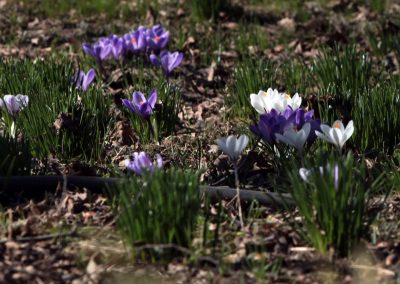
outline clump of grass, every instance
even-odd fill
[[[256,48],[260,50],[264,50],[268,48],[269,44],[267,33],[266,31],[262,29],[259,25],[255,24],[247,24],[243,22],[239,26],[239,33],[235,43],[238,54],[244,56],[242,57],[247,57],[249,53],[249,48],[251,47]]]
[[[342,47],[337,46],[331,50],[328,49],[323,52],[322,56],[315,60],[311,70],[315,80],[315,84],[323,95],[333,96],[337,105],[351,109],[351,105],[355,102],[356,98],[364,94],[371,84],[372,72],[372,63],[367,53],[361,53],[357,52],[356,45]]]
[[[114,199],[114,208],[117,212],[118,216],[118,227],[127,244],[134,249],[134,245],[138,243],[155,244],[174,244],[189,248],[196,226],[196,222],[200,206],[199,177],[199,173],[192,171],[186,171],[179,169],[170,169],[165,171],[155,171],[152,175],[148,173],[141,178],[130,177],[126,179],[119,184],[116,189],[117,196]]]
[[[338,257],[348,256],[359,241],[366,233],[375,216],[367,213],[367,209],[374,192],[381,188],[384,180],[382,175],[372,182],[367,179],[367,174],[364,162],[357,164],[350,151],[347,156],[338,158],[334,155],[319,157],[317,164],[322,166],[310,169],[306,182],[300,178],[298,170],[292,171],[290,177],[292,188],[291,194],[297,205],[302,219],[303,227],[298,227],[299,232],[305,236],[317,250],[323,254],[328,254],[332,249]]]
[[[139,137],[141,143],[145,144],[160,140],[175,133],[177,124],[179,120],[178,114],[181,109],[182,95],[182,91],[180,87],[170,82],[166,81],[162,75],[150,81],[144,76],[143,70],[139,70],[139,74],[136,78],[137,82],[135,85],[138,91],[140,91],[147,97],[150,92],[154,89],[157,91],[158,99],[150,119],[153,130],[152,131],[147,123],[136,114],[126,109],[124,111],[131,122],[133,129]],[[130,94],[126,97],[130,100],[132,99],[132,94]]]
[[[33,156],[45,160],[50,153],[62,159],[79,158],[91,164],[100,159],[103,153],[104,138],[113,118],[108,114],[109,101],[103,94],[101,89],[93,85],[85,92],[77,89],[74,84],[72,78],[76,71],[73,64],[64,59],[58,60],[49,58],[42,61],[33,62],[29,60],[16,60],[0,63],[0,93],[20,94],[29,95],[29,105],[19,114],[18,121],[25,139],[29,142]]]
[[[200,53],[200,60],[199,64],[202,66],[210,66],[211,63],[214,62],[218,64],[221,62],[221,58],[220,53],[224,50],[227,43],[224,37],[220,27],[218,26],[214,32],[210,34],[205,37],[203,36],[196,38],[199,43],[199,49],[204,51]]]
[[[160,4],[158,0],[140,0],[136,1],[138,9],[139,15],[140,15],[144,17],[149,10],[151,10],[158,11],[159,9]]]
[[[302,62],[298,60],[294,59],[289,60],[284,62],[280,69],[281,76],[284,80],[283,84],[288,93],[293,94],[297,92],[300,94],[305,94],[307,89],[309,86],[310,79],[310,75],[308,67]]]
[[[31,164],[31,154],[29,144],[26,140],[19,141],[13,138],[0,136],[0,176],[17,175],[25,175],[30,174]]]
[[[377,86],[357,98],[353,107],[352,115],[354,123],[359,128],[355,133],[354,141],[359,148],[364,151],[369,150],[391,154],[394,150],[400,141],[400,85],[398,76],[391,79]]]
[[[219,12],[228,7],[230,1],[228,0],[191,0],[190,3],[191,14],[194,19],[199,21],[206,20],[210,20],[208,19],[215,20],[218,16]]]
[[[248,119],[250,117],[255,119],[256,115],[256,112],[250,103],[250,94],[254,93],[258,93],[259,90],[266,90],[270,87],[273,87],[273,82],[275,81],[276,67],[269,61],[263,60],[247,59],[237,65],[239,66],[234,70],[234,77],[231,85],[229,89],[229,95],[226,99],[226,104],[231,108],[229,114],[235,117]]]
[[[43,0],[37,1],[27,0],[23,0],[23,2],[26,6],[31,7],[40,13],[47,17],[58,17],[67,15],[70,11],[75,10],[79,15],[86,16],[91,16],[101,14],[105,14],[111,17],[118,16],[118,13],[124,9],[121,9],[122,0],[87,0],[83,1],[75,0]]]
[[[389,17],[384,20],[380,20],[376,22],[372,22],[367,24],[366,31],[366,38],[374,54],[384,57],[384,56],[393,51],[394,51],[398,58],[400,58],[400,43],[399,36],[400,34],[397,29],[392,29],[391,24],[392,21],[397,27],[400,23],[400,21],[396,18],[392,17],[392,18]],[[382,61],[385,62],[385,60]]]
[[[371,9],[373,11],[377,13],[383,13],[387,10],[388,4],[389,1],[385,0],[368,0],[370,1],[366,1],[368,5]]]

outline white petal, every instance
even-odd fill
[[[268,96],[268,92],[264,92],[263,90],[259,90],[258,95],[259,96]]]
[[[329,137],[330,130],[332,129],[332,128],[324,124],[321,124],[320,127],[322,131],[323,134],[325,134],[325,136]]]
[[[333,143],[332,142],[329,137],[322,133],[318,131],[315,131],[316,136],[317,136],[323,140],[329,143]]]
[[[251,94],[250,96],[250,100],[251,104],[256,111],[261,114],[266,113],[265,106],[264,102],[261,96],[255,94]]]
[[[298,109],[301,105],[302,100],[298,93],[296,93],[291,99],[291,106],[293,110],[294,110]]]
[[[229,135],[226,141],[227,154],[232,160],[235,160],[237,158],[235,154],[235,149],[237,142],[237,138],[233,135]]]
[[[276,133],[275,136],[278,142],[282,142],[289,145],[294,146],[296,145],[292,142],[294,141],[289,139],[289,138],[282,135],[278,133]]]
[[[343,144],[342,143],[343,138],[343,134],[340,130],[339,128],[332,128],[330,132],[330,138],[332,139],[332,143],[341,148]]]
[[[309,135],[311,130],[311,126],[310,123],[305,123],[302,128],[301,130],[305,132],[304,133],[306,137],[306,139],[307,139]]]
[[[347,125],[345,130],[344,132],[345,137],[346,135],[346,140],[348,140],[352,135],[354,131],[353,120],[351,120]]]
[[[216,140],[216,142],[220,150],[226,154],[227,153],[226,140],[227,139],[225,136],[224,138],[220,138]]]
[[[248,136],[243,134],[243,135],[240,136],[236,144],[236,148],[235,151],[239,154],[245,149],[249,141],[249,140]]]
[[[309,177],[310,177],[312,173],[311,170],[309,170],[305,168],[301,168],[299,170],[299,174],[300,176],[305,182],[309,182]]]

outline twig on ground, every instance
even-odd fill
[[[7,201],[7,194],[20,194],[27,198],[32,198],[43,197],[46,192],[55,192],[58,184],[60,182],[68,187],[86,188],[93,193],[104,193],[105,190],[116,185],[120,179],[116,178],[86,177],[88,176],[14,176],[10,177],[0,177],[0,204],[3,199]],[[272,207],[280,209],[286,209],[295,207],[295,204],[290,194],[257,191],[253,190],[240,190],[240,198],[242,203],[257,201],[260,205]],[[214,186],[201,186],[200,188],[202,193],[209,198],[211,202],[218,202],[222,200],[230,200],[234,198],[237,193],[236,189],[223,186],[216,187]]]

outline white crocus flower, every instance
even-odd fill
[[[230,135],[230,136],[222,138],[217,139],[216,142],[221,150],[229,157],[232,162],[238,161],[237,160],[239,156],[247,145],[249,141],[249,139],[247,135],[242,135],[238,138],[237,139],[235,135]]]
[[[301,100],[300,96],[296,93],[293,97],[285,93],[279,93],[278,90],[269,88],[266,92],[260,90],[258,94],[251,94],[250,99],[251,105],[255,108],[258,113],[262,114],[266,112],[270,112],[273,108],[279,112],[283,112],[287,107],[287,106],[291,106],[293,110],[299,108],[301,104]]]
[[[292,128],[287,128],[289,129],[285,130],[283,135],[279,134],[280,133],[275,134],[276,137],[278,141],[283,142],[289,145],[293,146],[300,152],[302,152],[304,146],[310,133],[311,127],[310,123],[305,123],[302,128],[298,131]]]
[[[315,132],[317,136],[326,141],[335,145],[338,149],[340,153],[345,143],[352,135],[354,131],[353,121],[351,120],[347,125],[345,129],[344,126],[342,122],[338,120],[333,123],[332,127],[330,127],[326,125],[321,124],[321,127],[322,133],[318,131]]]
[[[239,156],[248,144],[249,140],[248,136],[242,135],[238,138],[234,135],[230,135],[230,136],[222,138],[215,140],[221,150],[228,156],[232,163],[234,168],[235,177],[236,195],[237,205],[239,213],[240,224],[243,229],[244,226],[243,217],[240,199],[239,181],[237,160]]]
[[[302,100],[298,93],[294,93],[296,94],[294,96],[290,98],[290,96],[288,95],[286,96],[289,96],[288,101],[288,105],[292,107],[293,110],[295,110],[299,108],[300,108]]]

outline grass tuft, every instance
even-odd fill
[[[118,215],[118,227],[126,241],[126,243],[134,249],[134,244],[140,243],[153,244],[174,244],[185,247],[189,247],[196,227],[196,222],[200,207],[199,176],[198,172],[175,169],[170,169],[165,171],[155,171],[152,175],[148,174],[140,178],[132,177],[126,179],[117,186],[116,190],[117,194],[114,200],[114,207]]]

